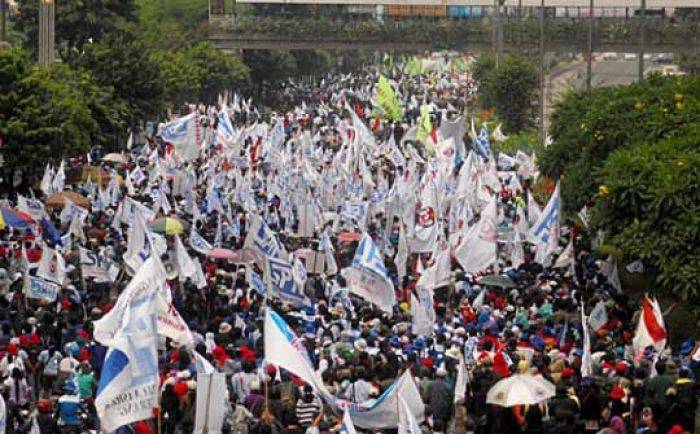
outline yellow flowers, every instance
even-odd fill
[[[674,100],[677,102],[681,101],[683,98],[683,94],[679,93],[675,93],[674,96]]]
[[[679,167],[683,167],[685,164],[686,163],[682,160],[678,160],[677,159],[676,164]]]
[[[640,109],[644,108],[644,103],[642,102],[637,102],[634,106],[635,109],[638,110],[642,110]]]
[[[676,110],[682,110],[684,106],[682,102],[676,102],[675,105]]]
[[[598,194],[603,197],[607,196],[609,193],[609,191],[608,187],[604,185],[600,185],[598,189]]]

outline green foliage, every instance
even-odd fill
[[[496,58],[495,54],[491,51],[486,51],[477,55],[476,61],[473,66],[472,73],[473,77],[478,83],[482,83],[490,73],[496,66]]]
[[[4,155],[7,166],[30,168],[38,167],[47,160],[56,162],[64,157],[86,152],[90,146],[103,136],[97,118],[105,122],[116,122],[117,118],[109,95],[96,86],[89,73],[71,70],[66,64],[55,64],[48,68],[35,68],[19,49],[0,51],[0,103],[3,108],[0,118],[0,134],[5,138]]]
[[[663,139],[658,143],[646,143],[615,151],[609,156],[599,173],[598,182],[607,188],[607,193],[599,196],[592,212],[594,226],[607,230],[606,243],[621,250],[629,259],[641,259],[656,270],[656,281],[660,289],[671,291],[685,300],[700,301],[700,251],[697,246],[700,241],[700,131],[697,126],[688,126],[680,129],[676,137]]]
[[[668,137],[676,137],[683,126],[695,123],[700,115],[700,76],[670,77],[654,76],[646,80],[625,87],[593,89],[590,93],[581,91],[570,93],[556,105],[551,118],[550,131],[553,142],[540,156],[539,167],[545,175],[557,178],[562,177],[562,194],[565,208],[569,211],[579,210],[597,189],[593,176],[612,151],[639,143],[654,143]]]
[[[167,103],[173,106],[189,102],[199,102],[212,103],[216,102],[218,94],[230,89],[235,89],[243,85],[249,79],[249,71],[246,65],[236,56],[218,51],[205,41],[190,47],[185,47],[175,50],[159,50],[153,54],[153,58],[158,64],[163,75],[165,90],[165,98]]]
[[[125,24],[136,20],[136,12],[133,0],[61,0],[55,2],[55,18],[56,48],[62,59],[69,61],[81,52],[86,44],[101,41],[105,35],[120,30]],[[27,50],[34,51],[38,45],[38,21],[39,1],[25,0],[18,2],[19,13],[16,20],[19,28],[27,35]]]
[[[692,74],[700,74],[700,53],[687,53],[680,55],[679,64],[680,69],[687,73]]]
[[[270,85],[274,86],[283,82],[289,78],[296,75],[298,71],[297,59],[289,51],[273,50],[243,50],[243,60],[250,69],[251,80],[260,88],[264,85]]]
[[[482,81],[482,91],[484,95],[484,102],[490,102],[499,117],[503,122],[504,133],[516,133],[526,130],[532,123],[533,102],[538,88],[538,71],[536,66],[530,61],[522,57],[512,55],[508,55],[498,67],[485,71],[485,75]]]
[[[332,59],[329,53],[324,50],[296,50],[291,52],[296,60],[298,73],[302,75],[314,75],[319,77],[327,73],[330,69],[332,65]]]
[[[539,156],[542,147],[536,134],[532,132],[525,133],[510,134],[504,142],[492,141],[492,147],[495,152],[502,152],[511,156],[512,158],[518,150],[525,152],[529,155],[533,153]]]
[[[476,81],[480,89],[478,96],[478,100],[481,108],[489,108],[493,106],[493,100],[488,92],[484,92],[484,88],[486,77],[496,68],[496,57],[494,53],[489,50],[478,55],[472,69],[472,76]]]
[[[173,49],[194,44],[205,39],[208,14],[208,0],[136,0],[140,30],[140,34],[151,48],[168,49]]]
[[[111,92],[115,104],[123,108],[120,116],[127,125],[134,126],[145,119],[157,117],[162,111],[164,91],[159,65],[152,60],[147,49],[144,44],[126,32],[107,34],[102,42],[86,45],[85,50],[72,64],[77,68],[81,68],[90,71],[98,84]],[[120,134],[126,134],[124,129]]]

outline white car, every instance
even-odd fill
[[[638,57],[636,53],[625,53],[624,56],[624,60],[630,61],[632,60],[636,60]]]
[[[618,58],[618,53],[614,52],[604,52],[602,56],[604,60],[617,60]]]

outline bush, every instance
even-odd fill
[[[555,178],[562,177],[562,195],[565,208],[569,211],[578,210],[589,201],[596,189],[594,175],[611,152],[640,143],[655,143],[667,138],[678,137],[680,129],[685,125],[696,124],[700,113],[700,76],[668,77],[654,76],[641,82],[622,87],[593,89],[590,93],[583,91],[570,93],[556,105],[551,120],[550,133],[554,143],[544,150],[539,161],[540,170],[547,176]]]
[[[661,289],[670,291],[685,300],[700,301],[700,175],[700,130],[695,126],[688,126],[678,131],[677,137],[665,139],[656,144],[642,144],[613,152],[602,167],[597,178],[600,185],[600,191],[592,211],[593,225],[606,231],[606,243],[621,250],[629,260],[640,259],[655,270],[656,282]]]
[[[484,95],[484,102],[491,102],[498,116],[503,122],[504,132],[508,134],[521,132],[529,128],[532,122],[533,104],[539,84],[537,67],[529,60],[519,56],[507,55],[501,65],[486,72],[481,89]]]

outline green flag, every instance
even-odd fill
[[[376,93],[375,100],[382,114],[385,118],[394,122],[400,122],[403,117],[403,110],[393,88],[387,79],[382,75],[380,75],[378,83],[376,87]]]

